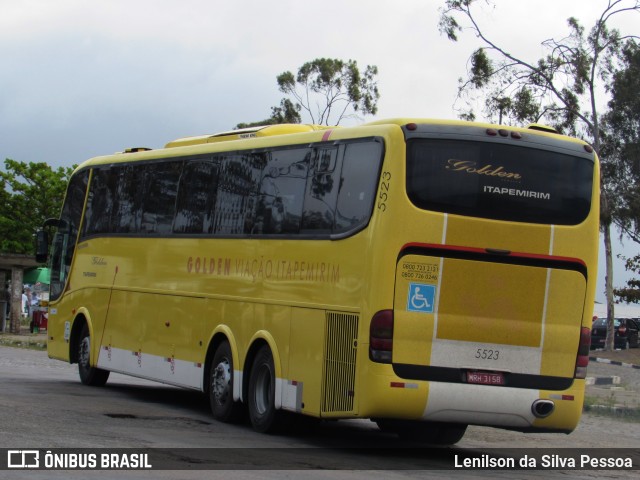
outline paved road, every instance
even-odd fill
[[[572,435],[552,434],[525,434],[471,426],[466,436],[453,450],[427,451],[410,444],[402,444],[394,437],[383,434],[369,420],[344,421],[318,425],[306,424],[295,433],[284,436],[257,435],[248,425],[228,425],[216,422],[211,418],[207,402],[200,394],[138,379],[113,374],[105,388],[93,388],[80,385],[75,366],[48,359],[43,352],[0,346],[0,448],[35,448],[44,449],[67,448],[100,448],[169,449],[177,460],[196,468],[198,451],[176,451],[175,448],[235,448],[218,461],[239,465],[243,469],[225,473],[219,471],[135,472],[135,476],[124,472],[28,472],[0,471],[0,478],[86,478],[90,475],[101,478],[297,478],[302,472],[258,472],[244,469],[254,465],[275,467],[281,461],[289,467],[305,469],[304,476],[311,478],[371,478],[364,469],[429,468],[429,478],[451,478],[457,476],[484,478],[513,478],[515,472],[430,470],[450,466],[452,454],[479,456],[493,448],[517,447],[528,448],[583,448],[603,446],[618,448],[632,447],[640,451],[640,424],[586,414],[579,428]],[[386,457],[370,449],[356,453],[339,450],[341,446],[390,450],[399,446],[404,448],[398,456]],[[409,470],[383,473],[385,478],[424,478],[424,472]],[[519,471],[517,478],[538,478],[564,475],[560,472]],[[601,478],[602,471],[572,471],[570,478]],[[355,470],[345,471],[322,471],[335,463]],[[319,448],[317,455],[300,455],[299,448]],[[615,477],[624,478],[628,472],[615,472]],[[189,454],[178,459],[180,452]]]

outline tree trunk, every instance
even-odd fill
[[[603,226],[606,265],[605,287],[607,311],[607,332],[604,349],[606,351],[610,351],[614,349],[614,310],[613,287],[613,265],[612,254],[611,231],[611,224],[609,223]]]
[[[16,334],[20,334],[20,325],[22,314],[22,299],[23,277],[23,272],[22,268],[13,267],[11,275],[11,307],[10,328],[10,332]]]

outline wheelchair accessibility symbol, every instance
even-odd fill
[[[434,309],[436,286],[434,285],[410,283],[409,288],[409,292],[407,304],[407,311],[425,313],[433,313]]]

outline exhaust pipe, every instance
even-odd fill
[[[534,401],[531,408],[533,415],[538,418],[545,418],[549,416],[554,412],[555,406],[554,402],[550,400],[539,399]]]

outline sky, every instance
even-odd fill
[[[439,11],[445,0],[325,0],[318,2],[295,0],[0,0],[0,157],[29,162],[45,162],[55,166],[71,166],[92,157],[141,146],[159,148],[172,139],[229,130],[239,123],[266,119],[283,96],[277,89],[276,76],[287,70],[295,72],[305,62],[322,57],[356,60],[362,70],[368,65],[377,65],[380,96],[377,115],[363,121],[397,117],[457,119],[457,80],[465,75],[469,54],[480,45],[470,30],[455,44],[438,32]],[[536,60],[543,55],[542,40],[564,37],[568,32],[566,19],[574,15],[588,28],[602,12],[608,0],[496,0],[496,8],[486,8],[478,18],[492,39],[520,58]],[[626,33],[638,33],[638,15],[627,15],[611,25]],[[616,246],[616,253],[635,254],[629,241]],[[604,265],[599,270],[598,298],[603,300]],[[616,285],[623,284],[624,268],[616,261]]]

